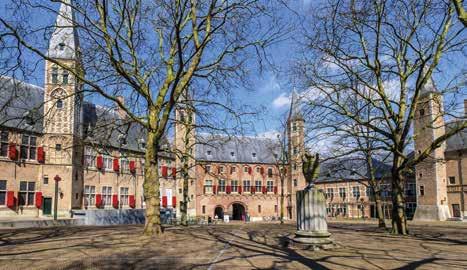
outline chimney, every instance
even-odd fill
[[[121,119],[126,118],[127,115],[125,111],[116,103],[116,105],[114,106],[116,106],[115,110],[117,114],[118,114]],[[125,101],[123,96],[119,95],[115,97],[117,98],[116,99],[121,103],[124,105],[125,105]]]

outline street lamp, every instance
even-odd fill
[[[284,136],[281,141],[281,137],[280,134],[277,134],[277,138],[279,142],[281,149],[281,154],[279,160],[280,164],[279,166],[279,170],[281,185],[281,195],[280,193],[281,199],[281,204],[280,221],[282,225],[284,222],[284,187],[285,169],[284,167],[287,160],[287,154],[285,150],[285,136]]]
[[[61,182],[61,177],[58,175],[57,174],[54,178],[55,182],[55,187],[54,204],[54,220],[57,220],[57,216],[58,200],[58,193],[59,189],[58,186],[60,180]]]

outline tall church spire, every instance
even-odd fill
[[[297,92],[294,87],[292,93],[291,104],[289,116],[289,121],[299,120],[303,120],[303,114],[302,116],[299,100],[299,96]]]
[[[423,96],[432,93],[439,93],[439,91],[437,89],[431,76],[430,76],[425,84],[420,90],[420,96]],[[425,66],[422,72],[423,72],[423,77],[428,71],[429,66]]]
[[[62,59],[72,59],[76,60],[78,57],[78,51],[79,45],[77,32],[75,28],[75,18],[74,11],[72,5],[72,0],[63,0],[61,4],[55,25],[55,28],[49,43],[48,56],[53,58]]]

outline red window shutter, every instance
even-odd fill
[[[136,204],[135,197],[134,195],[129,195],[129,205],[131,208],[135,208]]]
[[[9,155],[10,160],[17,160],[18,156],[18,152],[16,148],[16,144],[14,143],[10,143],[9,146],[8,157]]]
[[[136,171],[136,165],[135,161],[131,161],[129,162],[130,172],[135,173]]]
[[[118,209],[119,205],[118,196],[117,194],[113,194],[112,199],[112,204],[115,209]]]
[[[119,164],[119,160],[118,158],[114,158],[113,161],[113,169],[115,172],[119,172],[120,170]]]
[[[255,186],[251,186],[251,193],[254,194],[256,190],[255,191]]]
[[[276,186],[274,186],[274,194],[277,194],[278,192],[278,187]]]
[[[103,158],[100,154],[98,157],[97,155],[96,163],[97,169],[101,170],[102,168],[103,170]]]
[[[176,207],[176,203],[177,201],[175,196],[173,196],[172,199],[172,205],[174,209]]]
[[[102,206],[102,195],[100,194],[96,194],[96,207],[98,207],[98,208]]]
[[[174,167],[172,169],[172,175],[175,179],[176,175],[177,169]]]
[[[242,192],[242,186],[238,186],[238,193],[241,194]]]
[[[164,208],[167,207],[167,196],[163,196],[162,199],[162,205]]]
[[[227,186],[226,187],[226,193],[229,194],[231,193],[231,186],[229,185]]]
[[[212,190],[213,194],[216,194],[217,189],[216,191],[217,187],[218,186],[214,185]]]
[[[167,177],[167,170],[168,170],[167,166],[162,166],[162,175],[163,177]]]
[[[263,176],[264,174],[264,169],[262,166],[260,169],[260,172]]]
[[[41,163],[44,163],[45,161],[45,155],[44,146],[43,148],[42,146],[37,148],[37,161]]]
[[[14,193],[15,195],[14,191],[7,191],[7,207],[11,208],[15,206],[15,200]]]
[[[43,208],[42,207],[42,201],[43,197],[42,196],[42,192],[36,192],[35,195],[35,206],[39,209]]]
[[[262,193],[265,194],[267,193],[267,187],[266,186],[262,186]]]
[[[248,167],[248,172],[251,176],[252,172],[252,168],[250,167]]]

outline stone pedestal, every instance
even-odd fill
[[[292,239],[292,244],[301,248],[324,249],[331,248],[335,246],[332,239],[330,237],[331,235],[328,231],[326,219],[326,201],[323,193],[315,188],[310,187],[296,193],[297,219],[297,231],[294,238]]]
[[[450,218],[451,218],[450,210],[448,205],[417,205],[417,207],[414,215],[413,220],[422,221],[444,221]]]

